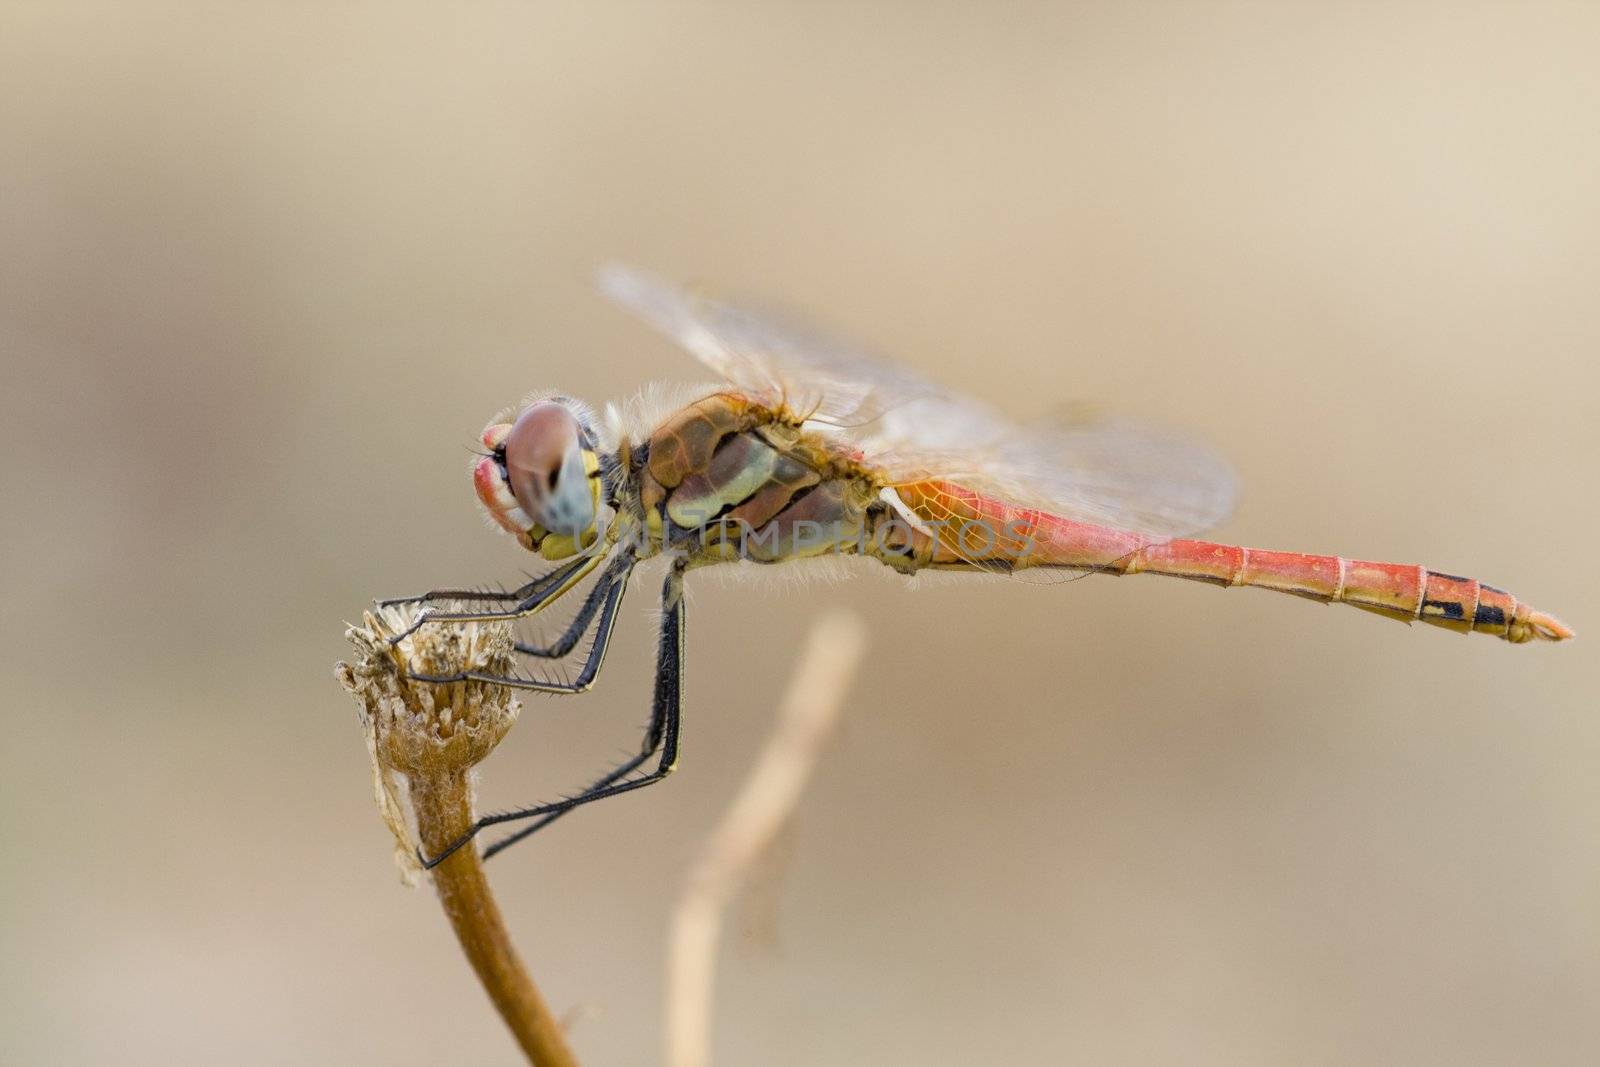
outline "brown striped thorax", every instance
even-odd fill
[[[685,551],[698,563],[743,559],[766,563],[850,550],[866,528],[875,486],[849,449],[801,427],[802,419],[779,405],[761,404],[739,395],[719,394],[694,401],[653,430],[638,475],[640,507],[652,545]]]

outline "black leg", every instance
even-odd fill
[[[483,859],[488,859],[530,836],[547,825],[572,811],[574,807],[568,807],[539,816],[529,825],[489,845],[483,852]],[[631,774],[646,762],[655,750],[648,749],[625,761],[604,776],[592,783],[579,796],[604,788]]]
[[[428,622],[477,622],[510,621],[536,613],[549,603],[563,596],[599,565],[603,557],[597,555],[579,557],[531,583],[534,590],[520,600],[513,608],[501,611],[458,612],[443,612],[428,608],[420,612],[406,630],[390,638],[390,644],[396,644]]]
[[[608,568],[586,596],[582,605],[561,636],[547,646],[540,646],[519,642],[513,647],[517,653],[537,658],[562,659],[570,653],[615,585],[625,583],[635,561],[631,555],[619,555]]]
[[[382,599],[375,603],[381,608],[407,604],[426,603],[443,600],[454,601],[503,602],[520,601],[530,596],[561,573],[564,568],[559,566],[533,578],[515,590],[447,589],[431,590],[423,594]]]
[[[445,675],[410,675],[413,680],[437,684],[471,680],[542,692],[569,694],[585,692],[592,687],[602,665],[612,637],[619,606],[626,588],[628,578],[636,561],[631,555],[620,555],[608,568],[589,595],[574,624],[557,644],[565,643],[569,651],[598,607],[600,617],[595,629],[594,642],[576,679],[571,682],[557,682],[537,679],[497,675],[479,671],[463,671]],[[517,651],[542,656],[546,650],[518,644]]]
[[[427,603],[437,601],[507,602],[520,600],[531,594],[537,586],[539,580],[535,579],[514,590],[492,590],[463,588],[431,590],[422,594],[380,599],[376,603],[378,607],[384,608],[407,604]]]
[[[640,752],[581,793],[560,801],[479,818],[470,830],[432,859],[419,856],[425,868],[432,868],[472,840],[477,833],[490,826],[528,819],[538,820],[531,825],[488,847],[483,856],[492,856],[581,805],[641,788],[665,778],[675,769],[678,758],[682,695],[682,667],[684,636],[683,568],[676,563],[665,581],[662,598],[663,609],[652,712]],[[639,778],[627,777],[659,750],[661,756],[655,768]]]

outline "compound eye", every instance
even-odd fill
[[[561,481],[563,468],[568,456],[581,447],[581,428],[576,418],[565,406],[554,402],[542,402],[531,406],[519,416],[505,439],[505,463],[511,490],[523,510],[540,522],[547,516],[550,500]]]

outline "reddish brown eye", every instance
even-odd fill
[[[578,421],[564,405],[552,402],[542,402],[531,406],[519,416],[505,439],[505,464],[512,493],[524,510],[537,519],[544,513],[550,494],[555,490],[566,455],[579,441],[580,429]]]

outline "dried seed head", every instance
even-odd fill
[[[396,860],[408,885],[417,878],[416,840],[401,806],[398,776],[435,779],[463,775],[495,749],[521,711],[509,687],[476,680],[437,684],[413,680],[413,675],[446,675],[470,670],[505,676],[513,670],[513,632],[506,623],[427,623],[393,645],[392,636],[404,632],[416,618],[415,611],[391,607],[365,614],[362,626],[350,626],[345,633],[357,650],[354,664],[336,663],[335,676],[356,699],[373,763],[375,794],[379,810],[396,839]]]

